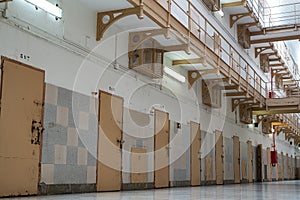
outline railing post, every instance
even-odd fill
[[[166,27],[169,28],[170,28],[170,25],[171,21],[170,23],[171,17],[171,1],[173,0],[167,0],[168,4],[168,11],[167,22]]]

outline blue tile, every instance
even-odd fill
[[[74,92],[73,94],[72,103],[72,109],[76,111],[89,112],[90,110],[90,97],[85,95]]]
[[[50,123],[54,123],[56,122],[57,110],[57,106],[49,104],[46,103],[44,107],[44,126],[46,126]]]
[[[70,109],[72,108],[72,93],[73,95],[72,91],[59,87],[58,88],[58,94],[57,105],[60,106],[66,107]]]
[[[55,156],[55,148],[53,144],[50,144],[44,143],[42,147],[42,161],[40,161],[44,164],[54,164]]]
[[[49,144],[53,144],[66,145],[67,143],[67,127],[64,127],[60,125],[55,124],[52,126],[45,127],[45,133],[44,142]]]
[[[68,165],[55,165],[54,168],[54,184],[83,184],[87,182],[87,166]]]
[[[77,165],[78,151],[78,147],[74,147],[68,146],[67,149],[67,161],[66,159],[67,165]]]
[[[89,151],[88,156],[87,165],[90,166],[96,166],[97,159],[96,156],[98,155],[94,154],[91,154]]]

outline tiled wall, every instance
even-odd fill
[[[44,126],[45,130],[43,134],[42,155],[41,183],[50,184],[81,184],[96,183],[96,159],[98,130],[97,119],[97,102],[95,98],[82,95],[53,85],[47,84],[46,87],[45,103],[44,118]]]
[[[43,135],[42,158],[42,167],[41,182],[49,185],[54,184],[92,184],[96,183],[96,162],[97,150],[98,128],[97,114],[98,110],[98,101],[96,98],[87,96],[62,88],[47,84],[46,87],[44,123],[45,130]],[[181,147],[187,147],[190,139],[190,126],[182,124],[181,129],[176,129],[176,121],[170,121],[170,141],[172,141],[170,153],[170,157],[172,162],[170,168],[170,182],[190,181],[190,153],[189,148],[183,149]],[[126,141],[123,146],[123,152],[131,152],[131,148],[146,148],[148,152],[153,152],[154,144],[154,116],[149,114],[149,124],[142,126],[137,129],[127,112],[124,112],[123,121],[123,139]],[[202,144],[201,149],[201,180],[205,181],[206,168],[204,159],[208,156],[212,157],[213,177],[215,181],[215,136],[214,134],[201,131]],[[224,180],[230,181],[234,179],[233,166],[233,142],[232,138],[224,138]],[[122,161],[123,169],[123,183],[130,183],[130,153],[123,153]],[[150,183],[154,181],[154,175],[153,171],[154,161],[154,155],[150,153],[147,157],[147,172],[148,170],[147,182]],[[248,161],[248,148],[247,143],[241,143],[241,176],[242,174],[242,160]],[[253,177],[256,178],[256,148],[253,146]],[[267,164],[267,152],[263,149],[264,164]],[[287,170],[285,161],[285,177],[287,178]],[[178,157],[177,152],[183,153]],[[181,139],[172,140],[177,137]],[[174,160],[177,155],[178,158]]]

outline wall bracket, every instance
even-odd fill
[[[105,32],[112,24],[121,19],[127,16],[133,15],[137,15],[138,19],[142,19],[144,18],[143,13],[143,2],[141,1],[139,6],[132,8],[123,9],[110,11],[103,12],[99,12],[97,15],[97,29],[96,40],[98,41],[102,39]]]

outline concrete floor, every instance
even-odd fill
[[[300,181],[289,181],[285,182],[279,182],[248,184],[236,185],[214,186],[206,186],[190,188],[178,188],[164,189],[141,191],[130,191],[106,193],[77,194],[75,195],[62,195],[48,196],[36,197],[14,198],[4,198],[0,200],[13,200],[11,199],[20,200],[74,200],[72,199],[81,200],[148,200],[161,199],[165,200],[168,199],[177,200],[194,199],[192,200],[201,199],[231,199],[240,199],[245,200],[250,199],[257,200],[261,199],[274,200],[293,200],[299,199],[300,191]]]

